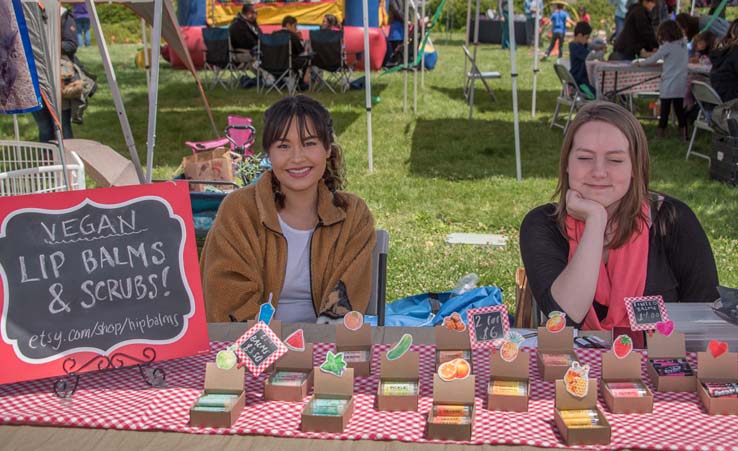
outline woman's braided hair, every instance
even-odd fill
[[[337,143],[332,120],[328,111],[321,103],[309,97],[301,95],[284,98],[275,103],[265,112],[264,125],[262,137],[262,147],[267,154],[274,143],[285,138],[291,126],[293,119],[297,120],[301,138],[304,139],[308,136],[312,135],[317,137],[326,149],[330,149],[330,153],[322,179],[325,184],[333,194],[333,204],[342,208],[346,207],[346,201],[338,191],[344,189],[344,179],[345,171],[342,150]],[[285,195],[281,191],[280,182],[276,177],[272,177],[272,185],[275,203],[280,209],[284,207]]]

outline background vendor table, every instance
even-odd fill
[[[613,95],[630,94],[648,92],[660,92],[661,65],[637,66],[628,61],[605,62],[591,61],[586,63],[590,81],[596,87],[598,99],[609,98]],[[699,65],[689,64],[689,81],[697,77],[709,77],[709,67]]]
[[[364,440],[358,441],[301,439],[253,436],[227,436],[186,434],[163,432],[140,432],[94,429],[18,426],[0,426],[0,449],[36,450],[41,449],[72,449],[76,450],[97,449],[113,450],[118,449],[176,449],[180,451],[191,449],[276,450],[302,448],[308,451],[353,450],[441,450],[480,449],[481,446],[468,445],[415,443]],[[706,304],[674,304],[668,306],[670,317],[675,321],[677,329],[687,332],[688,348],[692,350],[703,350],[709,337],[729,341],[731,350],[738,346],[738,327],[724,322],[715,316]],[[245,331],[245,324],[237,323],[209,324],[210,339],[216,341],[232,341]],[[334,338],[334,327],[310,324],[284,325],[285,332],[302,326],[308,340],[316,342],[331,342]],[[373,333],[374,343],[390,343],[398,340],[401,335],[410,330],[399,328],[374,328]],[[416,344],[431,344],[433,340],[433,330],[429,328],[412,328]],[[517,446],[494,446],[494,451],[511,450],[532,450],[537,448]],[[734,443],[725,443],[727,450],[738,449],[738,437]],[[136,377],[137,373],[132,369],[127,377]],[[481,449],[493,449],[491,445],[482,445]],[[85,382],[84,375],[80,385],[83,390]],[[699,443],[695,443],[695,449],[699,449]]]

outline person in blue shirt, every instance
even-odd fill
[[[552,37],[550,45],[544,56],[544,59],[549,57],[554,47],[558,40],[559,58],[563,57],[563,43],[567,27],[567,25],[575,23],[569,18],[568,13],[563,9],[564,5],[561,3],[557,3],[556,8],[550,17],[550,19],[552,26]]]
[[[534,41],[535,37],[535,27],[536,13],[543,13],[543,0],[524,0],[524,13],[526,17],[526,37],[528,45],[535,45]]]
[[[569,44],[570,58],[570,71],[578,86],[586,93],[594,98],[595,90],[589,82],[586,66],[586,61],[590,51],[589,44],[589,38],[592,32],[592,28],[590,24],[581,20],[575,25],[574,32],[574,40]]]

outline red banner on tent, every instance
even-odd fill
[[[208,351],[208,340],[188,186],[184,183],[167,183],[0,198],[0,302],[2,307],[0,353],[3,368],[0,372],[0,384],[188,356]],[[84,367],[95,358],[95,364]]]

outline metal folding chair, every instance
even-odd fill
[[[292,49],[289,33],[281,32],[276,32],[268,35],[262,34],[259,39],[258,52],[257,89],[267,95],[273,89],[282,94],[282,88],[286,89],[288,95],[294,95],[297,87],[297,81],[292,66]],[[263,88],[267,88],[265,92]]]
[[[708,84],[704,82],[695,80],[691,82],[690,87],[692,93],[700,109],[696,120],[693,125],[693,131],[687,151],[685,159],[689,159],[690,153],[710,161],[710,157],[704,154],[692,151],[698,129],[706,130],[711,133],[716,133],[712,125],[710,117],[712,112],[715,107],[720,106],[723,102],[718,93]]]
[[[353,70],[347,63],[346,52],[344,41],[344,34],[342,30],[310,30],[310,44],[312,51],[312,66],[314,70],[315,78],[311,84],[314,91],[318,91],[325,86],[335,94],[337,89],[343,92],[348,91]]]
[[[562,85],[561,91],[556,100],[556,106],[550,126],[550,128],[557,127],[562,128],[565,133],[575,112],[585,104],[589,102],[585,95],[580,89],[578,85],[569,71],[563,64],[555,63],[553,67]],[[566,123],[563,125],[557,122],[562,105],[569,108]]]
[[[462,46],[465,55],[470,65],[470,72],[467,72],[464,87],[464,95],[467,100],[471,102],[469,94],[471,88],[471,84],[477,80],[481,80],[488,94],[489,94],[493,101],[497,100],[487,81],[491,79],[497,79],[501,78],[501,73],[496,71],[481,72],[475,62],[469,50],[466,46]]]
[[[202,31],[203,40],[206,48],[205,53],[205,57],[204,70],[210,73],[210,80],[208,84],[210,89],[214,88],[219,85],[227,89],[234,87],[237,81],[236,72],[237,69],[232,60],[231,54],[229,32],[227,28],[216,28],[204,27]]]

